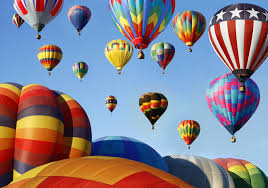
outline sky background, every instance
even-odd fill
[[[196,155],[210,158],[229,157],[246,159],[259,167],[268,175],[268,139],[267,135],[268,95],[267,73],[268,69],[267,59],[252,77],[259,87],[261,95],[259,107],[247,124],[236,134],[237,142],[232,144],[230,135],[209,110],[205,97],[210,82],[229,71],[214,51],[209,41],[208,34],[209,21],[216,12],[227,5],[241,2],[232,0],[176,1],[175,12],[171,21],[164,32],[159,35],[145,51],[145,60],[138,60],[136,49],[131,60],[123,69],[122,74],[118,75],[116,70],[105,57],[104,48],[109,41],[116,39],[126,39],[115,26],[107,7],[107,0],[65,0],[62,10],[56,18],[41,31],[42,38],[40,41],[35,39],[36,33],[27,23],[23,24],[20,30],[11,22],[12,17],[15,12],[12,0],[2,0],[0,9],[1,43],[1,58],[0,83],[7,82],[15,82],[25,85],[33,83],[41,84],[51,89],[63,92],[71,96],[78,101],[87,113],[91,123],[93,140],[105,136],[128,136],[144,142],[151,146],[163,156],[174,154],[183,154]],[[202,38],[194,45],[192,53],[188,53],[188,48],[174,33],[172,27],[172,21],[175,15],[186,10],[193,10],[201,12],[207,20],[207,26]],[[141,95],[150,91],[163,93],[167,98],[169,103],[166,111],[155,125],[156,129],[152,132],[151,125],[140,109],[138,102]],[[52,76],[49,77],[47,71],[38,60],[37,53],[40,47],[47,44],[56,44],[63,50],[63,57],[61,62],[52,72]],[[176,52],[172,62],[167,67],[164,76],[160,67],[152,59],[150,55],[151,46],[158,42],[169,42],[175,46]],[[88,6],[93,16],[79,38],[75,29],[68,19],[67,13],[70,7],[78,4]],[[188,151],[184,142],[178,134],[177,127],[180,122],[187,119],[197,120],[201,127],[200,135],[192,145]],[[80,60],[87,63],[89,67],[88,73],[81,84],[78,78],[73,74],[72,65]],[[110,112],[105,105],[105,98],[113,94],[118,100],[118,104],[111,117]],[[268,0],[244,0],[245,3],[253,3],[268,10]]]

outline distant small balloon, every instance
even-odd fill
[[[24,21],[18,14],[14,14],[13,18],[12,19],[13,22],[19,29],[20,27],[24,22]]]
[[[78,62],[74,64],[72,68],[74,73],[79,79],[81,82],[82,80],[82,78],[87,74],[88,70],[88,65],[84,62]]]

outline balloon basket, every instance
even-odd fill
[[[154,130],[155,129],[153,124],[152,126],[152,130]]]
[[[243,82],[239,87],[239,91],[241,92],[245,92],[245,86]]]
[[[236,141],[236,139],[234,135],[231,140],[232,143],[235,143]]]
[[[190,47],[188,51],[191,52],[192,52],[192,49]]]
[[[163,68],[162,74],[163,74],[164,76],[165,72]]]
[[[118,71],[118,74],[121,75],[121,71]]]
[[[138,59],[144,59],[145,56],[142,50],[140,52],[139,50]]]
[[[187,149],[190,149],[190,146],[188,146]]]
[[[51,76],[51,73],[49,71],[48,75]]]
[[[40,40],[41,39],[41,35],[37,34],[36,39]]]

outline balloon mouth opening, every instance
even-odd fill
[[[186,42],[186,45],[189,46],[193,46],[193,42]]]
[[[136,49],[146,49],[150,43],[150,40],[149,39],[144,37],[139,37],[141,38],[137,38],[133,40],[133,43]]]
[[[237,78],[240,82],[245,82],[246,80],[247,79],[251,77],[251,76],[254,72],[253,70],[247,69],[235,69],[237,70],[233,70],[232,72]]]

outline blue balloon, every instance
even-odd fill
[[[152,148],[148,145],[142,142],[132,138],[121,136],[108,136],[93,140],[91,154],[93,156],[104,156],[119,157],[141,162],[154,167],[165,171],[168,172],[168,168],[163,158]]]

